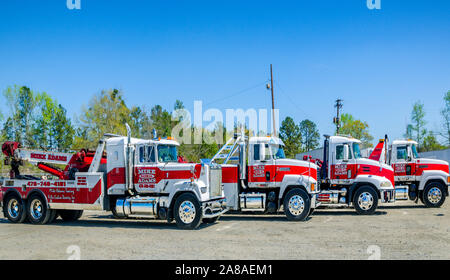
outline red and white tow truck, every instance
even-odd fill
[[[423,158],[419,157],[417,150],[417,142],[412,140],[394,140],[390,146],[386,135],[385,138],[381,139],[369,157],[370,159],[375,160],[391,165],[394,169],[394,173],[396,193],[396,200],[415,200],[417,204],[418,198],[426,207],[440,207],[444,202],[449,193],[450,176],[449,175],[449,163],[442,160]]]
[[[246,137],[242,131],[228,141],[211,160],[212,163],[220,163],[222,170],[222,178],[227,206],[231,211],[248,212],[275,213],[282,208],[288,220],[299,221],[305,220],[316,206],[317,180],[317,166],[313,163],[292,159],[286,159],[283,150],[284,144],[281,139],[273,136],[261,137]]]
[[[78,220],[85,209],[111,211],[118,217],[145,217],[161,219],[169,221],[175,220],[178,227],[185,229],[196,229],[201,222],[213,222],[226,211],[222,182],[222,171],[219,165],[209,164],[181,163],[177,161],[177,142],[171,139],[158,139],[148,140],[131,138],[129,125],[127,125],[128,136],[107,134],[101,139],[95,152],[83,150],[75,154],[29,150],[21,148],[19,143],[11,142],[3,143],[2,150],[6,157],[6,163],[11,165],[10,178],[1,182],[0,190],[2,197],[4,216],[12,222],[23,222],[28,219],[32,224],[45,224],[51,222],[59,215],[65,220]],[[58,177],[55,181],[20,174],[19,167],[24,160],[31,162],[44,171]],[[65,169],[59,169],[51,164],[65,165]]]
[[[353,206],[358,214],[373,214],[380,203],[389,203],[395,201],[394,176],[393,170],[390,166],[380,162],[361,157],[360,146],[361,141],[351,137],[342,135],[334,136],[325,135],[323,161],[318,159],[312,159],[305,155],[304,160],[308,160],[316,163],[320,166],[319,179],[319,184],[320,192],[317,196],[317,200],[321,207],[326,206]]]

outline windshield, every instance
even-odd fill
[[[272,154],[275,160],[276,159],[282,159],[286,158],[285,155],[284,151],[283,146],[279,145],[271,145]]]
[[[354,158],[357,159],[362,157],[361,154],[359,143],[353,143],[352,146],[353,150]]]
[[[176,146],[168,145],[159,145],[157,146],[158,154],[158,161],[161,162],[177,162],[177,148]]]
[[[413,157],[415,158],[419,158],[416,147],[416,145],[414,144],[411,145],[412,149]]]

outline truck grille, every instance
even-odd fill
[[[217,165],[218,166],[210,166],[209,179],[210,196],[213,197],[221,197],[222,195],[222,172],[221,167]]]

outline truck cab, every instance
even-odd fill
[[[373,159],[378,159],[385,162],[393,167],[396,190],[396,200],[420,200],[428,207],[440,207],[444,202],[449,193],[448,186],[450,182],[449,171],[449,163],[442,160],[419,157],[417,150],[417,142],[409,139],[401,140],[394,140],[390,146],[387,142],[387,137],[381,140],[370,156]]]
[[[297,221],[306,219],[316,206],[317,180],[317,166],[312,163],[286,158],[284,152],[284,144],[280,138],[272,136],[248,138],[241,133],[236,135],[226,143],[216,155],[212,158],[211,162],[220,162],[223,173],[222,177],[227,206],[230,210],[244,212],[275,213],[283,209],[288,219]]]
[[[361,141],[348,136],[329,136],[325,135],[323,163],[320,169],[320,175],[319,179],[321,192],[318,195],[318,200],[322,206],[329,206],[333,205],[344,206],[353,206],[358,214],[372,214],[380,203],[386,203],[395,201],[394,192],[394,176],[393,169],[388,165],[373,160],[362,158],[360,149]]]
[[[207,222],[215,220],[223,213],[225,209],[223,188],[221,181],[222,173],[220,165],[178,162],[178,155],[177,151],[179,144],[173,138],[147,140],[131,138],[129,143],[126,137],[116,137],[110,139],[106,144],[109,157],[117,160],[108,161],[107,168],[108,179],[107,192],[113,200],[112,207],[115,215],[119,217],[138,215],[144,210],[148,210],[148,214],[170,220],[176,219],[177,223],[188,224],[196,219],[199,211],[203,220]],[[191,200],[182,202],[177,205],[178,200],[181,195],[191,196]],[[156,207],[143,208],[141,204],[149,204],[153,200]],[[123,163],[127,161],[132,163],[131,169],[124,168]],[[126,149],[130,148],[128,159]],[[120,157],[125,154],[125,158]]]

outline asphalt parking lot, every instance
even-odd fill
[[[216,224],[204,225],[193,231],[179,230],[174,223],[151,220],[114,220],[109,213],[90,211],[86,211],[78,222],[64,222],[60,219],[49,225],[13,224],[1,216],[0,223],[0,259],[450,259],[450,202],[446,201],[442,208],[432,209],[410,202],[397,202],[393,205],[379,208],[374,216],[359,216],[351,209],[318,209],[307,222],[288,222],[283,215],[224,215]]]

